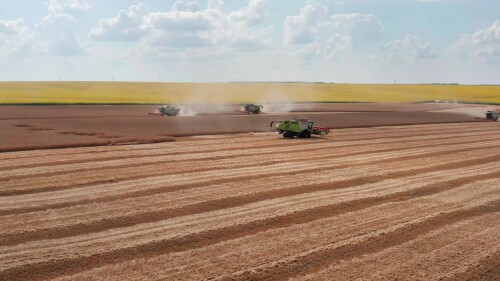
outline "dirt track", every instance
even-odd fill
[[[500,159],[500,123],[489,122],[339,129],[324,138],[285,140],[271,133],[195,137],[168,143],[123,146],[27,151],[0,154],[0,280],[42,280],[48,278],[59,280],[155,280],[196,280],[200,279],[229,280],[349,280],[357,278],[373,280],[466,280],[471,279],[496,280],[500,278]]]

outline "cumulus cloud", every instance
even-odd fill
[[[362,44],[367,41],[381,39],[384,31],[383,25],[379,19],[374,15],[368,14],[353,13],[349,14],[339,14],[331,16],[330,18],[333,28],[337,32],[341,34],[349,34],[354,44]]]
[[[222,8],[224,4],[225,3],[221,0],[209,0],[208,5],[208,9],[218,10],[222,9]]]
[[[130,6],[127,10],[121,10],[116,17],[103,19],[99,21],[99,26],[92,29],[89,34],[89,37],[93,39],[107,41],[131,41],[141,39],[147,32],[147,28],[143,25],[144,17],[147,13],[147,7],[142,3]]]
[[[453,44],[452,49],[454,52],[467,57],[471,60],[476,62],[485,63],[489,62],[492,63],[500,63],[500,21],[496,20],[490,27],[479,30],[473,34],[465,34]]]
[[[375,15],[358,13],[344,14],[332,14],[322,2],[312,0],[307,2],[298,15],[287,16],[284,21],[284,41],[287,46],[295,48],[299,47],[298,55],[305,59],[312,59],[326,57],[334,58],[339,57],[341,53],[350,51],[358,47],[364,47],[366,43],[381,39],[384,31],[383,25]]]
[[[27,28],[23,19],[19,18],[20,19],[12,20],[0,20],[0,34],[17,35],[18,35],[24,32]]]
[[[417,35],[406,34],[404,38],[391,41],[385,44],[381,51],[376,57],[387,57],[390,62],[395,63],[401,64],[408,63],[414,63],[426,60],[437,58],[437,55],[432,52],[432,47],[430,42],[420,43]]]
[[[51,0],[48,2],[46,2],[47,8],[47,15],[35,26],[38,28],[44,28],[48,26],[57,22],[64,21],[73,21],[76,19],[69,13],[72,11],[86,11],[90,9],[91,5],[86,2],[86,0]]]
[[[249,26],[252,26],[263,22],[267,18],[268,14],[267,0],[251,0],[248,5],[248,6],[241,9],[237,11],[234,11],[229,14],[228,19],[231,23],[243,23]]]
[[[189,12],[193,13],[201,11],[202,9],[199,3],[195,0],[181,0],[174,2],[174,3],[171,9],[172,12]]]
[[[147,21],[148,25],[154,28],[160,29],[172,32],[194,32],[202,30],[209,30],[217,26],[217,21],[220,15],[220,12],[211,10],[184,11],[174,10],[170,12],[159,12],[148,14]]]
[[[49,14],[56,14],[63,13],[68,10],[75,10],[86,11],[90,9],[91,7],[87,2],[86,0],[51,0],[47,3],[47,7]]]
[[[313,43],[315,35],[319,23],[323,20],[328,10],[327,8],[318,2],[308,2],[301,10],[300,14],[295,16],[286,16],[284,23],[284,36],[286,44],[298,44]]]
[[[121,11],[117,17],[101,20],[98,27],[93,28],[89,34],[89,38],[98,40],[117,41],[137,41],[136,53],[146,53],[153,57],[170,58],[174,55],[182,56],[188,53],[198,56],[205,55],[225,53],[229,55],[234,54],[231,50],[247,52],[263,49],[268,45],[268,39],[269,26],[258,25],[268,16],[267,5],[267,0],[252,0],[245,6],[240,9],[226,13],[221,10],[224,4],[222,0],[210,0],[206,7],[202,7],[197,0],[179,0],[174,2],[170,9],[166,11],[148,12],[144,4],[134,5],[125,10]],[[203,51],[197,51],[193,49],[206,49]]]
[[[49,55],[62,56],[73,56],[82,55],[86,53],[85,49],[82,43],[80,42],[78,37],[74,34],[70,34],[66,35],[60,36],[52,46],[48,47],[49,49],[47,50]]]
[[[24,19],[20,18],[15,20],[0,20],[0,62],[6,61],[8,58],[21,51],[24,46],[31,36],[26,25],[25,24]]]

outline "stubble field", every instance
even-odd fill
[[[193,137],[167,143],[9,152],[0,154],[0,280],[264,280],[395,280],[499,280],[500,269],[500,122],[481,122],[339,129],[322,138],[286,140],[272,133],[237,134]]]

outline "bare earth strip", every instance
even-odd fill
[[[500,149],[498,123],[466,123],[367,128],[339,130],[326,138],[306,140],[284,140],[273,134],[233,135],[186,138],[173,143],[35,151],[30,158],[27,152],[0,153],[0,280],[103,280],[207,280],[352,280],[435,280],[500,279],[500,253]]]

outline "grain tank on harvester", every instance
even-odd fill
[[[320,127],[314,126],[314,122],[307,119],[293,119],[295,120],[283,121],[272,121],[270,125],[271,127],[276,123],[275,127],[278,133],[283,135],[284,138],[293,138],[296,136],[299,138],[309,138],[313,135],[318,135],[325,136],[331,131],[327,128]]]
[[[156,112],[152,112],[148,113],[151,115],[160,116],[176,116],[180,114],[180,110],[181,110],[178,106],[170,105],[164,105],[166,106],[159,107],[157,111]]]

